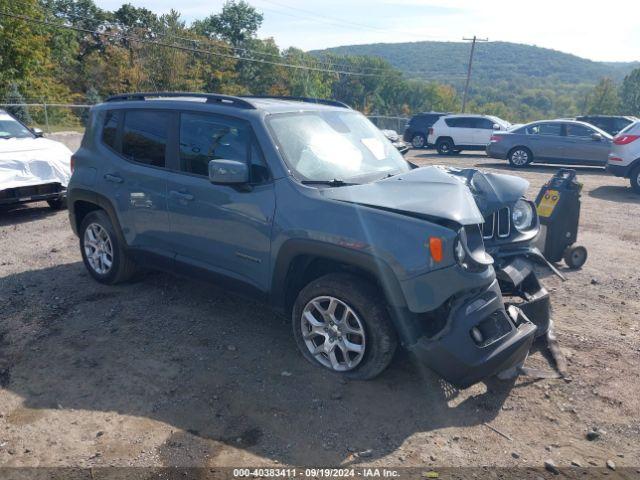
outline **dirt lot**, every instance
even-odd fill
[[[568,360],[569,379],[537,380],[525,377],[509,382],[493,380],[462,391],[454,390],[406,355],[399,355],[382,377],[370,382],[345,382],[308,364],[296,350],[288,323],[261,306],[232,296],[217,287],[162,274],[150,274],[133,284],[107,288],[92,281],[81,263],[77,242],[69,227],[66,211],[54,213],[41,203],[0,213],[0,466],[266,466],[270,465],[505,466],[540,466],[549,458],[559,465],[603,466],[610,459],[619,467],[640,467],[640,381],[640,257],[640,198],[630,192],[627,181],[613,178],[596,169],[580,169],[579,178],[584,184],[580,240],[589,250],[589,261],[581,271],[566,271],[567,283],[548,275],[544,283],[552,291],[558,339]],[[410,156],[421,164],[444,163],[507,172],[506,165],[476,154],[447,158],[421,151]],[[519,173],[531,182],[531,198],[554,171],[553,167],[534,167]],[[540,351],[530,357],[527,365],[548,368]],[[601,429],[601,437],[589,442],[585,435],[592,428]]]

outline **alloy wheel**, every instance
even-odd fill
[[[523,166],[527,164],[529,160],[529,155],[527,151],[521,149],[517,149],[519,150],[514,151],[511,156],[511,159],[514,164],[519,166]]]
[[[415,148],[423,148],[425,144],[425,138],[421,135],[415,135],[412,139],[412,146]]]
[[[322,365],[335,371],[344,372],[356,368],[363,358],[366,346],[366,337],[364,327],[362,322],[354,310],[346,302],[331,296],[321,296],[313,299],[306,305],[301,315],[300,325],[304,342],[312,356]]]
[[[84,236],[84,253],[91,268],[97,273],[101,275],[105,275],[111,270],[113,263],[113,245],[110,237],[106,229],[97,223],[92,223],[85,229]]]

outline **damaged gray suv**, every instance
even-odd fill
[[[140,93],[115,96],[93,108],[81,147],[72,158],[73,173],[68,189],[70,224],[79,237],[82,258],[90,274],[99,282],[113,284],[128,280],[139,267],[149,267],[211,280],[266,302],[291,319],[294,337],[303,356],[314,364],[353,379],[369,379],[384,371],[400,344],[452,384],[463,387],[522,364],[535,337],[549,329],[549,296],[535,276],[532,264],[545,261],[531,243],[540,229],[534,205],[523,197],[528,184],[518,177],[436,167],[419,168],[407,161],[366,117],[337,102],[303,98],[232,97],[212,94]]]

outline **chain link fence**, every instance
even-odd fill
[[[47,133],[54,133],[64,131],[83,131],[88,117],[89,110],[92,105],[82,104],[38,103],[0,103],[0,108],[12,114],[25,123],[30,127],[40,128]]]

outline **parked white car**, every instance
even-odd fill
[[[51,209],[60,209],[64,207],[66,202],[66,190],[71,174],[70,164],[72,152],[63,144],[52,140],[43,138],[40,130],[29,128],[5,111],[0,110],[0,205],[13,204],[40,201],[47,201]]]
[[[428,143],[433,144],[440,155],[450,155],[465,150],[484,150],[489,143],[494,131],[506,131],[511,127],[510,123],[498,117],[485,115],[472,115],[460,114],[440,117],[428,131]]]
[[[612,143],[611,151],[608,156],[607,165],[607,170],[613,174],[620,177],[629,178],[632,189],[640,195],[640,120],[629,125],[615,136]]]

